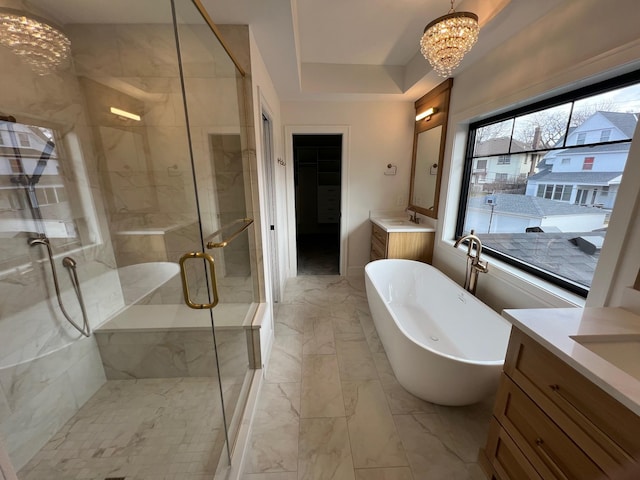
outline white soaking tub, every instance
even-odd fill
[[[366,292],[373,320],[394,372],[400,384],[412,394],[433,403],[452,406],[469,405],[482,400],[496,391],[506,352],[511,324],[434,267],[412,260],[387,259],[371,262],[365,268]]]

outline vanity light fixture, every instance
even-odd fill
[[[141,117],[139,115],[123,110],[114,107],[110,107],[110,112],[118,116],[130,119],[137,121],[141,121]]]
[[[37,75],[45,75],[51,73],[64,64],[70,56],[70,51],[71,42],[59,27],[55,26],[49,21],[26,12],[7,8],[0,8],[0,45],[7,47],[26,62]]]
[[[438,109],[434,107],[431,107],[417,115],[416,116],[415,121],[419,121],[423,119],[427,119],[424,121],[426,121],[430,120],[431,116],[439,111],[438,110]]]
[[[477,15],[471,12],[455,12],[453,5],[455,0],[451,0],[451,8],[447,14],[432,21],[425,27],[423,35],[420,41],[421,53],[429,62],[436,73],[445,78],[450,77],[453,71],[460,63],[465,55],[477,41],[479,28]]]

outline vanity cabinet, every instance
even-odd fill
[[[418,260],[427,263],[431,263],[433,250],[434,236],[434,232],[389,232],[372,222],[372,229],[370,259],[372,261],[385,258]]]
[[[495,404],[486,446],[480,453],[480,462],[490,479],[508,480],[537,479],[596,479],[613,478],[624,468],[640,462],[640,417],[605,392],[565,362],[518,329],[514,327],[511,335],[502,377]]]

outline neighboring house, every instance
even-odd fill
[[[51,238],[75,236],[75,230],[62,177],[59,173],[58,150],[54,148],[46,159],[42,157],[49,139],[45,133],[53,133],[48,129],[1,121],[0,126],[0,237],[11,236],[23,231],[40,232],[43,228]],[[43,220],[25,220],[23,210],[36,208]]]
[[[495,194],[493,195],[473,197],[469,199],[465,227],[466,231],[474,229],[476,233],[511,233],[524,232],[528,229],[538,227],[545,232],[590,232],[604,227],[606,214],[604,210],[590,208],[533,196],[506,194]]]
[[[480,142],[476,146],[473,157],[479,157],[474,160],[471,182],[472,185],[484,185],[488,184],[507,185],[524,185],[531,168],[531,154],[519,153],[525,151],[525,145],[514,139],[510,146],[510,137],[499,137]],[[495,155],[497,152],[511,152],[508,154]]]
[[[605,235],[604,231],[590,232],[586,235],[577,233],[532,232],[526,233],[496,234],[478,234],[483,244],[497,251],[509,256],[516,257],[531,265],[572,280],[582,285],[590,286],[592,281]]]
[[[609,142],[632,139],[639,115],[631,113],[605,112],[598,111],[569,133],[565,146],[573,147],[551,152],[544,157],[544,168],[527,179],[526,195],[539,197],[579,205],[595,206],[609,209],[613,207],[630,147],[630,143],[607,144],[590,147],[578,147],[582,145],[597,142]]]

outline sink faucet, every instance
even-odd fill
[[[407,209],[407,213],[408,211],[410,215],[409,221],[410,221],[416,224],[419,224],[420,220],[421,219],[417,217],[417,213],[414,209],[414,211]]]
[[[479,260],[482,250],[482,244],[480,239],[475,235],[474,230],[471,230],[470,234],[461,237],[454,243],[454,248],[457,248],[463,241],[468,241],[467,261],[467,265],[464,288],[472,294],[475,295],[478,276],[479,273],[486,273],[488,270],[488,262]],[[474,256],[473,252],[474,244],[476,251]]]

